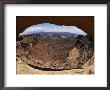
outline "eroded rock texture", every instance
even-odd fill
[[[44,69],[58,70],[69,69],[82,68],[82,64],[83,66],[90,58],[94,56],[94,53],[93,42],[92,42],[86,37],[76,37],[72,36],[64,37],[53,35],[55,36],[47,36],[43,35],[45,36],[27,36],[23,37],[23,40],[19,41],[17,41],[16,46],[16,57],[20,59],[24,62],[32,66]],[[92,60],[94,60],[93,58]]]

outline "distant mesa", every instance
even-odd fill
[[[45,34],[54,35],[52,34],[63,35],[74,35],[78,36],[79,35],[85,36],[88,34],[86,33],[82,30],[75,26],[71,26],[59,25],[47,23],[43,23],[41,24],[33,25],[27,28],[21,33],[18,35],[21,36],[33,35],[37,35],[41,34],[41,35]]]

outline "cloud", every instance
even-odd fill
[[[48,23],[43,23],[41,24],[33,25],[27,28],[21,33],[18,35],[26,35],[38,33],[43,32],[66,32],[73,33],[73,34],[86,36],[88,34],[86,33],[82,30],[75,26],[70,26],[60,25],[62,26]]]

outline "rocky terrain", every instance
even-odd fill
[[[54,71],[50,70],[52,71],[46,70],[46,71],[36,68],[31,67],[24,62],[18,58],[17,59],[17,63],[16,61],[17,68],[16,66],[17,71],[16,69],[16,74],[42,74],[53,75],[57,75],[55,74],[60,75],[64,74],[63,75],[65,74],[78,75],[80,74],[81,75],[93,75],[94,73],[94,64],[92,63],[93,64],[88,64],[92,62],[90,61],[93,61],[92,58],[86,63],[83,65],[82,69],[74,69],[66,70]]]
[[[88,39],[90,38],[85,37],[78,36],[80,37],[78,37],[70,35],[70,36],[52,35],[45,35],[41,36],[37,35],[29,35],[31,36],[27,36],[23,37],[23,39],[19,41],[17,41],[16,46],[16,58],[17,62],[19,61],[23,62],[32,68],[41,70],[46,71],[58,71],[65,70],[78,69],[82,69],[88,65],[90,66],[94,64],[94,54],[93,43]],[[93,70],[92,71],[93,73]]]

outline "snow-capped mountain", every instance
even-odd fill
[[[57,33],[58,35],[58,33],[62,34],[66,33],[70,34],[79,35],[85,36],[88,34],[86,33],[77,27],[75,26],[71,26],[59,25],[47,23],[43,23],[41,24],[33,25],[27,28],[21,33],[19,34],[20,36],[25,35],[30,35],[38,33],[48,33],[53,34],[51,33],[56,34]]]

